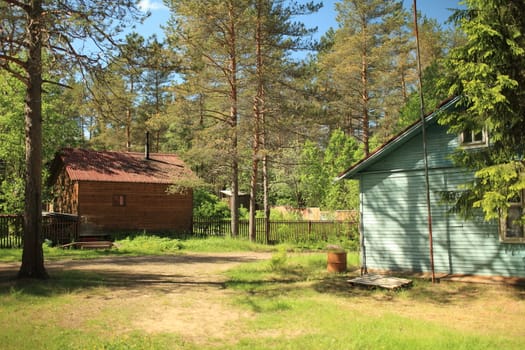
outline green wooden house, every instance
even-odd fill
[[[361,262],[363,270],[392,271],[430,272],[429,236],[422,140],[422,122],[415,123],[343,173],[338,179],[358,179],[360,186],[360,210]],[[457,99],[451,99],[442,104],[438,109],[425,118],[428,158],[428,168],[432,222],[434,261],[435,272],[440,274],[515,277],[525,277],[525,243],[523,227],[506,229],[506,222],[485,222],[481,216],[477,219],[467,221],[450,212],[441,195],[442,191],[452,191],[474,175],[462,169],[454,166],[448,156],[458,147],[487,147],[489,143],[486,132],[476,134],[469,132],[458,135],[447,133],[447,128],[437,123],[439,116],[455,107]]]

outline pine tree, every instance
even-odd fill
[[[475,180],[466,187],[456,199],[456,210],[468,214],[472,212],[473,207],[481,207],[485,213],[486,219],[498,218],[501,214],[505,216],[510,201],[522,197],[525,186],[525,144],[524,140],[525,130],[525,48],[525,1],[484,0],[465,0],[466,10],[456,11],[455,18],[466,36],[466,43],[452,51],[446,62],[449,73],[441,83],[449,88],[449,94],[461,96],[462,107],[455,113],[444,115],[441,121],[448,126],[451,132],[460,133],[468,130],[476,132],[486,131],[489,138],[489,146],[475,150],[459,149],[453,158],[457,164],[475,172]]]
[[[206,147],[217,146],[228,156],[223,158],[230,168],[231,202],[231,218],[232,236],[238,236],[239,206],[238,202],[239,184],[239,133],[240,107],[239,97],[243,83],[241,78],[247,42],[245,24],[249,17],[249,0],[232,0],[224,1],[216,0],[203,2],[190,0],[176,0],[167,2],[172,12],[167,33],[170,42],[183,59],[182,63],[185,69],[183,76],[192,90],[186,92],[186,99],[194,100],[200,94],[204,94],[206,105],[201,109],[209,124],[207,128]],[[216,164],[221,167],[225,164]]]
[[[24,220],[24,243],[21,266],[18,277],[46,278],[48,276],[44,266],[41,240],[42,224],[41,212],[42,207],[42,85],[51,81],[45,81],[43,77],[44,71],[51,71],[56,68],[67,69],[73,64],[80,64],[84,69],[98,63],[101,58],[95,49],[93,55],[78,52],[74,40],[92,40],[98,48],[111,46],[116,42],[112,39],[122,30],[122,20],[131,14],[132,18],[138,19],[138,12],[132,12],[135,8],[135,1],[129,0],[106,1],[88,0],[54,1],[33,0],[24,2],[18,1],[0,1],[0,67],[25,84],[25,100],[26,158]],[[49,55],[50,60],[43,60],[44,52]],[[54,80],[55,85],[61,83]]]
[[[390,78],[395,60],[392,56],[393,48],[399,47],[399,40],[406,41],[406,36],[403,32],[404,20],[402,2],[391,0],[345,0],[335,5],[338,12],[337,20],[341,26],[335,32],[331,48],[320,56],[320,67],[326,80],[331,88],[337,92],[338,99],[334,100],[330,103],[344,118],[337,126],[343,129],[346,134],[355,136],[361,141],[366,155],[370,153],[370,146],[371,126],[377,124],[384,115],[383,111],[388,110],[385,104],[385,97],[392,92],[384,89],[393,85],[384,81],[385,76]],[[394,86],[402,87],[402,80],[397,78],[398,82]],[[398,35],[392,35],[392,31]]]
[[[253,4],[255,14],[254,19],[254,35],[255,41],[253,83],[255,94],[253,102],[252,143],[252,163],[250,181],[250,192],[249,235],[251,240],[255,240],[255,217],[257,186],[259,175],[259,164],[262,160],[263,194],[265,226],[266,237],[268,236],[269,224],[269,154],[268,149],[269,141],[272,137],[270,123],[279,124],[276,117],[276,107],[283,96],[282,92],[284,83],[283,74],[290,66],[287,62],[287,57],[291,52],[310,47],[306,39],[307,35],[312,33],[317,29],[308,29],[302,23],[293,21],[294,16],[311,14],[317,11],[321,5],[311,2],[301,5],[294,2],[288,4],[284,1],[268,0],[256,0]],[[278,90],[280,94],[272,93],[272,90]]]

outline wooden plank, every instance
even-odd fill
[[[115,245],[113,242],[109,241],[84,241],[86,242],[78,241],[80,242],[75,242],[67,244],[60,246],[60,248],[64,248],[75,247],[82,249],[110,249]]]
[[[368,274],[348,280],[349,283],[353,285],[357,285],[373,287],[378,287],[391,290],[412,285],[412,281],[408,279],[372,274]]]

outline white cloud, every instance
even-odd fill
[[[168,8],[162,3],[162,2],[154,0],[141,0],[138,4],[139,9],[140,9],[144,12],[158,10],[163,10]]]

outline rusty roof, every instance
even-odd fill
[[[74,181],[124,182],[141,183],[156,183],[169,184],[173,183],[175,179],[186,178],[190,178],[194,176],[192,172],[183,162],[179,157],[173,154],[166,154],[152,153],[147,160],[144,153],[132,152],[94,151],[95,150],[67,148],[62,150],[57,156],[61,161],[70,179]]]

